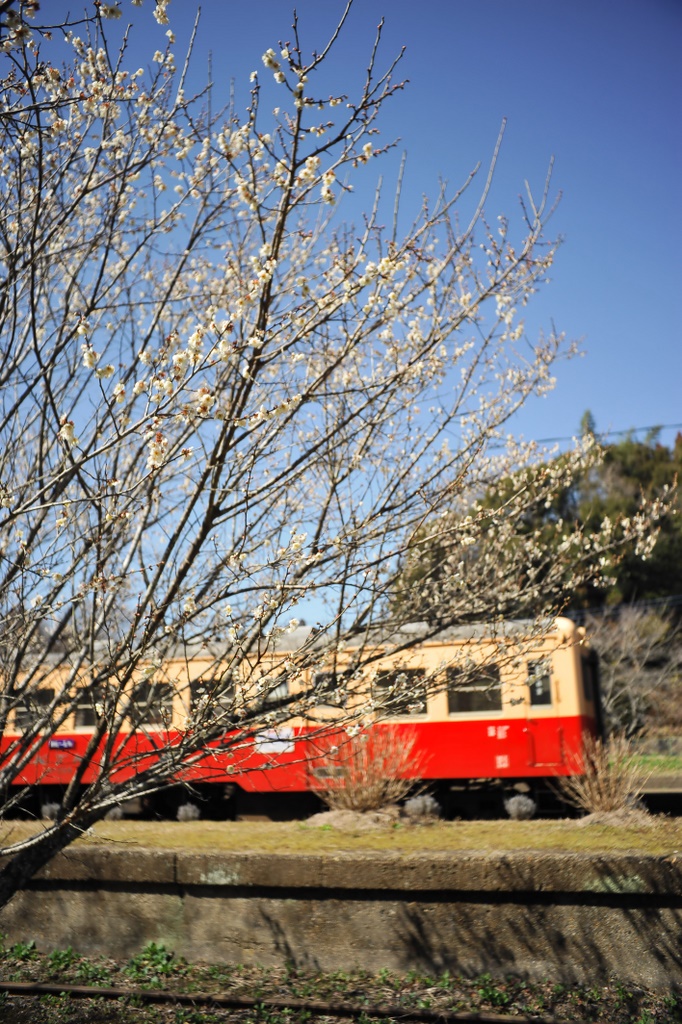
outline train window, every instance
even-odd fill
[[[15,709],[15,729],[23,731],[29,729],[42,720],[45,714],[45,710],[51,703],[54,698],[55,693],[54,689],[42,688],[33,691],[28,695],[24,696],[21,702]]]
[[[234,677],[230,675],[220,680],[200,678],[190,681],[190,702],[192,711],[201,711],[204,707],[208,706],[216,718],[222,718],[233,713],[236,694]]]
[[[447,669],[447,680],[448,710],[450,714],[490,712],[502,711],[501,683],[498,666],[492,665],[485,667],[473,677],[469,674],[464,676],[465,682],[461,681],[462,673],[459,669],[452,667]]]
[[[400,669],[378,672],[372,683],[372,695],[376,705],[391,715],[412,715],[425,714],[427,709],[426,698],[426,682],[422,670],[416,669]]]
[[[75,726],[92,728],[96,725],[97,719],[96,705],[100,704],[103,699],[103,687],[95,686],[83,688],[79,693],[76,706],[75,717]]]
[[[528,683],[530,690],[530,700],[531,706],[547,706],[552,704],[552,699],[550,665],[547,660],[536,661],[528,662]]]
[[[169,685],[163,684],[157,684],[152,681],[143,681],[136,686],[134,693],[134,704],[145,725],[169,723],[172,711],[172,691]]]
[[[352,671],[330,671],[328,672],[318,672],[313,675],[313,687],[320,704],[333,707],[346,708],[348,700],[348,682],[352,674]]]

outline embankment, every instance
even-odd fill
[[[682,988],[682,858],[674,856],[598,855],[564,853],[298,854],[200,853],[79,845],[60,855],[0,913],[0,927],[9,942],[33,939],[43,951],[71,946],[78,951],[127,957],[152,940],[191,960],[268,964],[286,961],[320,970],[420,968],[430,972],[518,974],[537,980],[547,978],[562,982],[600,983],[612,977],[657,989]]]

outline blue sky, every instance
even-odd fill
[[[436,190],[439,176],[458,186],[477,162],[489,160],[503,117],[508,127],[487,213],[515,215],[525,178],[535,190],[541,187],[550,158],[555,156],[553,187],[563,195],[551,229],[565,238],[550,284],[538,297],[527,320],[530,334],[552,323],[582,344],[584,356],[558,367],[558,385],[553,395],[530,404],[514,425],[525,437],[562,437],[576,432],[583,411],[589,407],[602,431],[682,422],[682,255],[682,61],[682,3],[675,0],[424,0],[357,0],[332,57],[330,72],[339,83],[360,83],[378,20],[385,17],[382,53],[387,60],[406,45],[401,74],[410,85],[385,109],[383,138],[400,137],[407,159],[404,193],[407,205]],[[207,50],[212,48],[214,75],[221,89],[234,79],[238,102],[246,102],[249,71],[262,68],[260,56],[266,48],[291,37],[292,4],[284,0],[203,0],[195,72],[199,77]],[[296,0],[304,47],[321,49],[344,6],[343,0]],[[169,8],[181,51],[196,5],[185,0],[173,0]],[[387,160],[382,170],[389,188],[395,175],[396,161]],[[665,430],[662,439],[670,443],[676,430]]]
[[[549,285],[537,297],[526,320],[530,337],[554,325],[581,344],[584,355],[557,368],[558,386],[551,396],[530,403],[512,426],[527,438],[565,437],[576,433],[582,413],[589,407],[601,432],[681,423],[682,225],[682,3],[678,0],[552,0],[356,0],[347,24],[330,58],[327,72],[337,88],[360,86],[379,18],[386,17],[381,56],[387,62],[406,45],[400,73],[410,84],[386,108],[381,125],[385,142],[399,136],[407,158],[404,192],[406,209],[415,209],[423,193],[435,194],[440,176],[457,188],[478,161],[489,161],[503,117],[507,119],[505,139],[487,212],[490,221],[500,212],[516,217],[525,179],[540,190],[551,156],[555,157],[553,188],[563,196],[550,228],[565,238]],[[249,71],[262,68],[261,53],[291,36],[292,4],[287,0],[204,0],[192,74],[196,87],[204,80],[207,54],[211,49],[218,105],[234,80],[238,110],[247,104]],[[308,51],[323,48],[346,0],[296,0],[303,45]],[[151,0],[140,11],[122,0],[123,14],[137,22],[133,50],[137,57],[165,42],[163,31],[151,18]],[[169,10],[180,57],[198,6],[189,0],[172,0]],[[371,171],[383,173],[389,190],[395,181],[398,153]],[[371,175],[365,174],[367,193],[356,183],[359,198],[371,199]],[[666,429],[661,438],[670,444],[677,430]]]

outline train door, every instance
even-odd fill
[[[528,662],[528,682],[530,694],[530,711],[527,723],[528,755],[530,767],[557,767],[564,763],[564,738],[560,722],[555,715],[549,716],[543,713],[555,706],[551,672],[551,664],[549,659]]]
[[[594,723],[594,729],[597,736],[602,737],[605,733],[599,671],[599,661],[596,651],[590,649],[581,658],[581,665],[584,697],[587,703],[593,707]]]

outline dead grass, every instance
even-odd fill
[[[605,741],[585,733],[583,737],[584,754],[581,763],[576,762],[573,766],[575,774],[558,779],[558,787],[564,799],[573,806],[589,814],[615,812],[635,807],[646,783],[648,777],[633,753],[631,745],[624,736],[614,736]]]
[[[656,855],[682,854],[682,819],[651,815],[646,823],[593,824],[590,828],[579,828],[576,820],[436,822],[418,826],[396,822],[370,829],[308,825],[304,822],[145,822],[133,821],[101,822],[79,842],[160,848],[169,850],[280,853],[304,853],[381,851],[407,854],[437,852],[534,850],[595,853],[632,851]],[[0,841],[4,844],[24,838],[41,828],[39,824],[13,822],[0,826]]]
[[[414,752],[416,736],[404,733],[397,735],[394,731],[376,730],[370,732],[362,732],[330,750],[318,760],[316,791],[331,810],[343,810],[363,812],[378,811],[403,799],[414,787],[414,775],[420,771]]]

